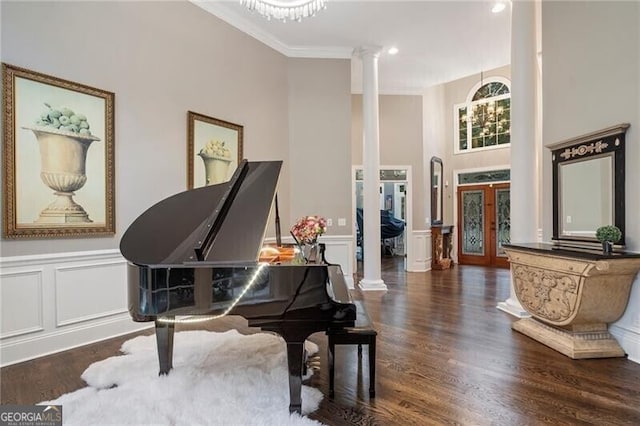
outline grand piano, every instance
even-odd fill
[[[304,358],[304,341],[310,334],[328,329],[354,326],[356,312],[339,265],[317,264],[297,264],[279,261],[268,263],[258,261],[275,195],[282,161],[250,162],[243,160],[229,182],[185,191],[157,203],[137,218],[124,234],[120,246],[123,255],[128,261],[128,290],[129,312],[135,322],[154,321],[161,374],[168,374],[172,367],[173,339],[177,316],[210,319],[227,315],[239,315],[247,319],[248,325],[281,335],[286,341],[290,392],[290,412],[301,412],[301,387]]]

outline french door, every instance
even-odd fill
[[[508,267],[508,261],[502,245],[510,242],[510,183],[495,184],[462,186],[458,187],[458,263],[464,264]]]

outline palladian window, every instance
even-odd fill
[[[454,105],[455,141],[455,153],[468,152],[477,149],[504,147],[510,145],[510,91],[507,80],[500,78],[485,83],[481,83],[479,88],[469,95],[466,103]]]

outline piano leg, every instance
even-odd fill
[[[165,375],[169,373],[170,369],[172,369],[173,345],[173,341],[175,328],[175,322],[163,322],[156,320],[155,323],[156,336],[160,370],[159,371],[159,375]],[[170,316],[165,318],[172,320],[176,317]]]
[[[289,381],[290,399],[289,412],[292,413],[294,412],[301,413],[301,397],[302,373],[304,358],[304,341],[300,342],[291,342],[287,341],[287,351],[289,374]]]
[[[301,398],[302,376],[305,350],[304,347],[305,340],[313,333],[326,330],[320,322],[308,322],[304,321],[300,322],[276,323],[263,323],[250,321],[248,325],[254,327],[258,326],[264,331],[268,331],[276,333],[283,337],[287,346],[287,357],[289,377],[290,402],[289,409],[290,413],[296,412],[301,414]]]
[[[335,344],[333,339],[333,335],[330,335],[328,339],[328,355],[329,377],[329,397],[333,399],[334,397],[334,380],[335,368],[334,364],[335,360]]]

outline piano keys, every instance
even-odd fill
[[[275,195],[281,162],[248,162],[244,159],[229,182],[186,191],[168,198],[151,207],[133,222],[122,238],[120,251],[128,261],[129,312],[134,321],[155,321],[160,369],[160,374],[169,374],[172,364],[173,338],[176,316],[211,319],[225,315],[242,315],[250,326],[280,334],[286,342],[289,374],[290,402],[289,411],[301,411],[301,386],[304,356],[304,341],[310,334],[332,328],[354,326],[357,311],[351,299],[340,266],[323,264],[295,264],[290,253],[271,258],[271,263],[257,261],[269,250],[263,250],[263,242],[268,218]]]

